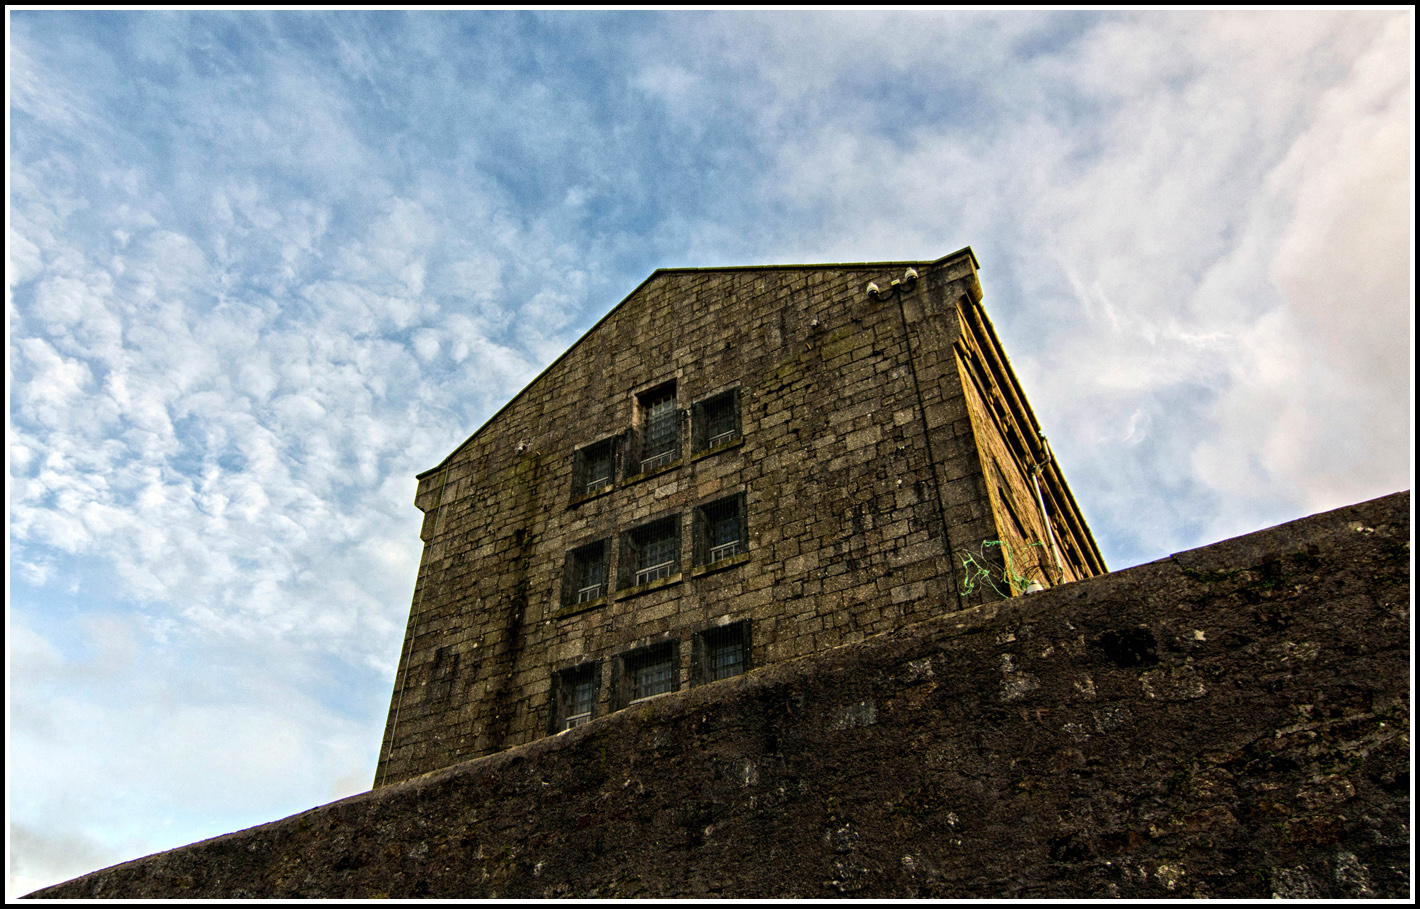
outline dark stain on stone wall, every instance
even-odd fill
[[[1146,626],[1134,629],[1114,630],[1107,631],[1100,635],[1096,642],[1100,648],[1114,665],[1122,668],[1153,665],[1158,664],[1157,643],[1151,631]]]
[[[536,538],[535,521],[539,512],[537,490],[541,460],[537,452],[518,462],[512,472],[511,485],[518,503],[516,513],[520,520],[512,533],[510,550],[505,561],[510,567],[511,590],[506,597],[502,620],[493,624],[498,636],[492,645],[489,660],[492,666],[491,718],[484,728],[478,744],[479,751],[491,751],[504,747],[509,724],[514,710],[512,695],[518,660],[521,655],[521,635],[526,619],[531,584],[530,569]]]

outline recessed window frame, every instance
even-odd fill
[[[593,661],[554,672],[550,689],[548,717],[548,735],[556,734],[586,723],[596,718],[600,691],[601,661]]]
[[[740,390],[738,386],[704,397],[692,404],[691,415],[692,454],[696,454],[727,446],[742,438],[742,429],[740,399]]]
[[[747,673],[752,667],[752,646],[751,623],[749,619],[705,629],[692,636],[691,661],[691,685],[697,686]]]
[[[574,449],[571,498],[574,502],[608,492],[616,486],[621,458],[622,440],[619,435],[613,435]]]
[[[564,610],[593,605],[598,601],[607,597],[611,591],[611,538],[605,538],[593,541],[568,551],[564,565],[562,593],[562,606]]]
[[[710,567],[742,555],[746,555],[748,551],[748,540],[745,495],[743,491],[710,501],[696,507],[693,513],[694,563],[697,568]],[[728,535],[732,531],[737,535],[732,538]]]
[[[676,380],[671,380],[635,394],[635,414],[628,448],[632,454],[629,460],[628,475],[637,475],[667,468],[679,462],[681,455],[680,423],[681,415],[677,408],[678,388]]]
[[[636,588],[674,577],[681,572],[681,520],[678,511],[644,523],[623,533],[618,564],[618,589]]]
[[[614,709],[622,709],[680,689],[680,641],[672,639],[640,647],[618,655],[613,666],[613,688]]]

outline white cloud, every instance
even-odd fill
[[[13,626],[12,652],[27,684],[12,692],[11,773],[27,785],[12,791],[12,888],[41,886],[119,860],[236,829],[213,829],[206,817],[226,816],[235,824],[253,824],[307,808],[326,797],[330,780],[345,780],[345,789],[358,792],[356,780],[372,778],[375,758],[358,725],[298,693],[299,658],[288,650],[284,663],[267,662],[275,653],[242,658],[199,647],[206,659],[196,666],[174,662],[175,653],[139,644],[147,635],[129,618],[102,616],[89,621],[86,656],[66,660],[52,643],[20,622]],[[102,687],[101,696],[80,695],[91,681]],[[114,741],[127,743],[122,751],[111,748]]]
[[[1240,498],[1289,495],[1300,499],[1306,511],[1318,511],[1408,487],[1411,414],[1409,340],[1411,336],[1410,275],[1413,102],[1406,21],[1391,21],[1361,53],[1349,73],[1322,96],[1315,116],[1267,178],[1267,185],[1292,209],[1271,247],[1270,274],[1285,296],[1286,308],[1259,324],[1243,349],[1238,377],[1218,403],[1217,417],[1223,433],[1197,447],[1200,470],[1217,488]],[[1246,522],[1246,516],[1229,514],[1212,529],[1222,533]]]
[[[415,351],[421,360],[428,362],[436,358],[440,350],[440,343],[439,334],[431,329],[421,329],[413,334],[413,343]]]
[[[1409,34],[1404,21],[1397,20],[1380,35],[1344,80],[1324,94],[1318,115],[1268,180],[1276,185],[1295,186],[1295,207],[1272,262],[1274,276],[1295,309],[1316,325],[1315,335],[1328,359],[1362,384],[1396,388],[1405,384],[1408,357],[1402,340],[1408,335],[1410,311],[1404,304],[1409,291],[1409,232],[1403,229],[1411,217],[1413,97],[1410,68],[1406,64]]]
[[[33,380],[20,391],[20,409],[29,418],[52,427],[67,425],[70,417],[70,406],[75,400],[84,396],[86,388],[93,383],[93,376],[87,364],[72,358],[62,357],[42,338],[27,338],[17,341],[16,345],[33,371]]]
[[[10,101],[12,105],[47,126],[73,130],[80,130],[92,127],[99,117],[89,106],[78,92],[70,89],[65,81],[49,78],[43,67],[37,65],[28,52],[26,41],[12,41],[7,49]]]
[[[11,822],[8,839],[12,858],[8,881],[8,895],[14,898],[117,862],[121,853],[95,837],[77,833],[56,834],[28,824]]]

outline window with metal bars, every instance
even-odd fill
[[[709,629],[695,635],[692,641],[692,684],[700,685],[742,674],[750,669],[750,620],[743,620],[732,624]]]
[[[631,703],[674,690],[674,679],[675,667],[670,655],[666,653],[665,658],[644,661],[632,669],[633,697]]]
[[[595,717],[600,675],[599,663],[588,663],[580,666],[554,673],[549,714],[549,734],[563,731],[586,723]]]
[[[696,565],[710,565],[741,554],[747,551],[746,543],[747,537],[743,494],[738,494],[697,507],[694,518]]]
[[[617,459],[617,439],[611,438],[577,449],[574,453],[573,484],[572,495],[574,499],[608,489],[614,485]]]
[[[693,451],[697,452],[717,447],[740,437],[739,400],[739,389],[733,389],[695,403],[692,408],[692,421]]]
[[[629,531],[624,535],[621,577],[621,585],[625,587],[638,586],[669,577],[679,571],[680,531],[678,516],[669,516]]]
[[[665,693],[677,690],[679,686],[678,657],[679,642],[668,641],[624,654],[618,660],[619,676],[616,687],[618,707],[623,707]]]
[[[639,396],[641,445],[639,471],[643,472],[673,462],[679,455],[678,423],[676,407],[676,389],[673,383]]]
[[[609,547],[606,540],[600,540],[569,551],[564,572],[563,594],[562,601],[565,607],[595,600],[607,594]]]

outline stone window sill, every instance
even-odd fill
[[[614,483],[591,492],[573,496],[569,503],[568,508],[573,508],[583,503],[610,494],[616,487]]]
[[[622,482],[621,486],[628,486],[645,481],[659,475],[680,468],[684,463],[684,458],[679,458],[666,464],[660,466],[626,478]]]
[[[692,461],[698,461],[722,452],[743,446],[745,442],[744,436],[739,436],[734,439],[721,443],[696,453],[692,456]]]
[[[605,606],[610,601],[608,596],[604,595],[593,600],[561,606],[554,614],[554,618],[561,619],[570,617]]]
[[[692,577],[699,577],[725,570],[749,561],[750,554],[745,552],[710,564],[696,567],[692,571]]]
[[[618,601],[631,598],[680,583],[683,578],[683,572],[676,572],[670,576],[640,585],[626,588],[616,593],[614,598]]]

